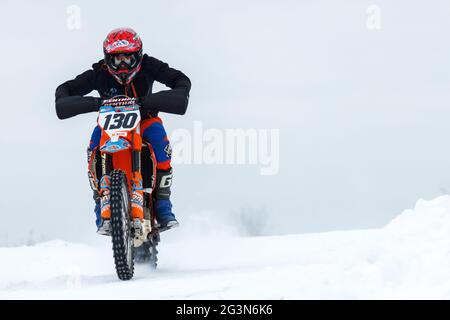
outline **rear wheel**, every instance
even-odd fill
[[[144,197],[144,218],[150,220],[152,225],[152,233],[148,235],[147,240],[140,246],[134,248],[134,259],[135,263],[142,264],[149,264],[152,269],[157,269],[158,253],[157,246],[160,240],[159,233],[154,231],[154,221],[153,206],[151,194],[145,192]],[[145,171],[149,166],[148,160],[150,156],[149,154],[146,158],[147,160],[143,160],[143,164],[142,169],[143,171],[148,173],[149,170]],[[146,177],[146,175],[143,176]]]
[[[156,235],[153,235],[150,242],[150,246],[149,250],[151,254],[150,255],[150,260],[149,258],[150,266],[152,269],[156,269],[157,267],[158,256],[157,258],[158,253],[157,246],[159,242],[159,234],[154,234]]]
[[[134,254],[135,262],[141,264],[146,264],[148,263],[152,269],[156,269],[157,267],[157,263],[158,259],[157,257],[158,251],[156,247],[157,244],[155,243],[151,240],[144,242],[140,247],[134,248]]]
[[[127,179],[125,173],[120,170],[116,170],[111,173],[111,194],[110,198],[111,208],[111,226],[112,244],[115,264],[118,277],[122,280],[129,280],[133,277],[134,271],[133,246],[131,230],[131,214],[130,198]]]

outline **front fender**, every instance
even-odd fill
[[[115,153],[123,150],[130,149],[132,147],[130,142],[123,138],[120,138],[116,141],[107,140],[103,146],[101,146],[100,150],[101,152],[110,153]]]

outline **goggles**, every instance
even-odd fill
[[[116,70],[125,69],[131,69],[135,67],[136,67],[138,61],[135,53],[121,53],[119,54],[115,54],[111,55],[109,60],[110,64],[111,67]]]

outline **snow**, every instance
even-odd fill
[[[216,236],[212,231],[203,235],[188,232],[189,225],[173,231],[170,236],[162,235],[158,270],[151,270],[145,265],[137,266],[134,279],[127,282],[119,281],[115,274],[109,239],[105,238],[94,246],[57,240],[38,244],[33,246],[0,248],[1,269],[0,276],[0,299],[178,299],[450,299],[450,278],[448,274],[450,267],[450,196],[442,196],[430,201],[419,200],[414,209],[406,210],[383,228],[377,229],[265,237],[239,237],[232,233],[218,232]]]

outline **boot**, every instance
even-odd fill
[[[111,224],[109,219],[106,220],[102,219],[101,218],[100,223],[98,226],[97,233],[101,235],[110,236],[111,234]]]
[[[171,191],[170,188],[172,184],[172,169],[167,170],[157,170],[157,176],[155,192],[155,196],[156,200],[155,207],[156,218],[158,223],[158,228],[166,230],[178,226],[179,224],[175,217],[174,213],[172,211],[172,204],[170,200]]]

